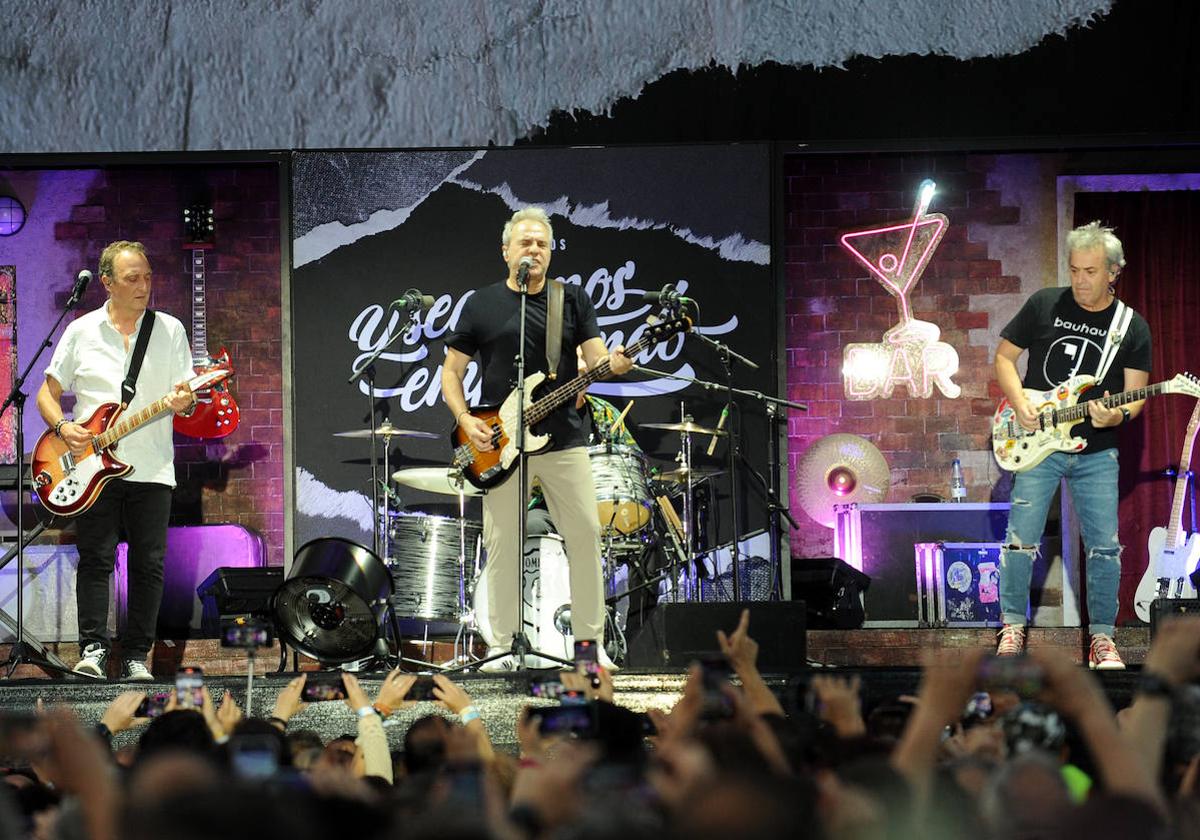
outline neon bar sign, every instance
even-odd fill
[[[843,354],[844,393],[847,399],[860,401],[889,397],[897,385],[903,385],[911,397],[930,398],[935,387],[945,396],[957,399],[962,389],[951,380],[959,365],[957,352],[952,346],[940,340],[940,329],[936,324],[913,318],[908,294],[920,278],[949,224],[946,215],[926,213],[936,186],[927,179],[921,185],[912,221],[844,234],[839,241],[884,287],[897,300],[900,322],[884,333],[880,343],[852,343],[845,346]]]

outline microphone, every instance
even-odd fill
[[[82,297],[93,276],[91,272],[85,269],[79,272],[78,274],[69,299],[68,307],[74,306]]]
[[[684,296],[671,284],[666,284],[660,292],[645,292],[642,297],[643,302],[653,304],[658,304],[664,307],[674,305],[695,304],[694,300]]]
[[[722,410],[716,429],[718,432],[722,431],[729,414],[729,408],[727,404]],[[716,434],[711,436],[711,441],[706,451],[706,456],[712,456],[714,452],[720,436]]]
[[[525,256],[520,260],[516,279],[518,286],[526,286],[528,273],[533,264],[533,257]]]
[[[435,303],[435,298],[430,295],[423,295],[419,289],[412,288],[406,291],[402,296],[391,303],[391,308],[401,309],[426,311],[432,308]]]

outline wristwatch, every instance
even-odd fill
[[[1123,423],[1128,423],[1131,419],[1131,414],[1130,410],[1126,407],[1121,407],[1121,411],[1123,416]]]

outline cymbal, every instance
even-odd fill
[[[392,474],[392,479],[399,484],[416,489],[434,493],[458,496],[460,492],[458,485],[451,482],[450,471],[445,467],[419,467],[400,470]],[[469,496],[481,495],[482,491],[464,480],[461,489],[462,495]]]
[[[662,472],[652,477],[656,480],[681,483],[688,482],[689,472],[684,466],[671,470]],[[715,476],[723,474],[725,470],[693,467],[690,471],[691,482],[697,482]]]
[[[726,432],[722,430],[714,429],[698,425],[689,420],[685,422],[661,423],[643,423],[639,424],[639,428],[656,429],[686,433],[708,435],[726,436]]]
[[[856,435],[840,433],[826,436],[815,441],[797,460],[795,475],[798,501],[806,513],[817,522],[829,528],[834,527],[836,516],[835,506],[854,503],[865,504],[877,503],[885,500],[890,483],[890,469],[884,457],[877,447],[868,440]]]
[[[423,431],[402,429],[392,426],[389,422],[385,422],[375,429],[375,436],[387,438],[398,437],[405,437],[421,439],[437,439],[441,437],[437,434]],[[332,433],[336,437],[359,439],[369,439],[372,435],[371,429],[358,429],[349,431]]]

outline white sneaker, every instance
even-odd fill
[[[599,646],[597,658],[599,665],[611,674],[620,670],[620,666],[612,662],[603,646]]]
[[[479,671],[487,673],[501,673],[516,671],[516,664],[513,657],[507,652],[510,648],[500,647],[489,647],[485,658],[498,657],[479,666]]]
[[[74,673],[101,679],[106,678],[106,666],[108,651],[99,643],[91,643],[84,648],[81,659],[73,668]]]
[[[155,679],[146,666],[143,660],[136,660],[130,659],[124,661],[123,674],[123,680],[131,682],[151,682]]]

